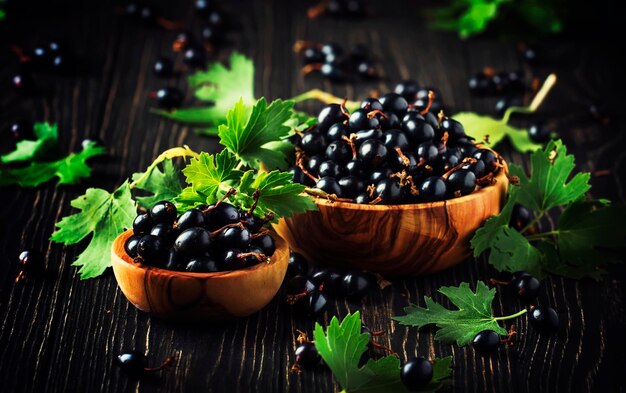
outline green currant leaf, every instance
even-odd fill
[[[258,190],[260,193],[257,206],[255,210],[255,214],[261,216],[272,211],[276,219],[283,217],[290,217],[294,214],[303,212],[309,210],[317,210],[317,207],[310,196],[302,194],[306,186],[292,182],[292,175],[287,172],[274,171],[270,172],[259,172],[255,177],[252,171],[248,171],[242,177],[239,185],[234,187],[240,192],[235,197],[240,206],[248,210],[254,202],[252,195]]]
[[[88,189],[85,194],[73,200],[71,206],[81,211],[65,217],[55,225],[59,228],[52,235],[50,240],[67,245],[75,244],[91,234],[93,235],[88,246],[78,257],[71,266],[81,266],[79,273],[81,279],[93,278],[102,274],[111,264],[111,249],[114,239],[126,229],[131,227],[135,216],[135,207],[127,181],[111,194],[104,190],[95,188]]]
[[[481,330],[493,330],[502,335],[508,334],[498,323],[498,319],[494,317],[491,305],[496,293],[495,288],[489,289],[482,281],[478,281],[476,287],[476,293],[471,290],[468,283],[463,283],[458,287],[440,287],[439,292],[446,296],[458,309],[450,310],[435,302],[432,298],[425,296],[426,309],[413,304],[405,309],[406,315],[392,318],[404,325],[419,327],[434,324],[439,328],[434,338],[448,344],[455,342],[460,346],[468,345]]]
[[[217,125],[225,123],[227,115],[231,107],[240,100],[246,105],[251,105],[256,101],[254,97],[254,65],[252,60],[239,53],[233,53],[230,58],[230,69],[219,63],[212,63],[206,71],[197,72],[189,77],[189,84],[196,89],[195,95],[198,99],[211,103],[210,107],[185,108],[169,111],[159,110],[155,112],[173,120],[201,125],[211,125],[211,127],[203,129],[201,133],[213,136],[217,135]]]
[[[467,135],[474,138],[479,141],[484,139],[485,136],[488,135],[489,144],[493,147],[500,143],[504,138],[508,137],[511,142],[516,149],[521,152],[533,152],[543,146],[534,142],[529,138],[527,130],[516,128],[504,123],[500,120],[495,119],[488,116],[482,116],[472,112],[462,112],[455,115],[454,119],[462,123]]]
[[[148,209],[158,202],[164,200],[171,201],[182,192],[182,187],[180,181],[180,175],[179,171],[170,158],[162,162],[163,171],[160,170],[158,166],[151,166],[149,169],[150,172],[146,178],[139,183],[135,188],[151,194],[150,196],[140,196],[136,197],[137,204]],[[133,182],[141,179],[145,173],[135,173],[132,177]]]
[[[358,366],[362,354],[367,350],[369,335],[362,333],[360,313],[348,314],[340,324],[337,317],[333,317],[325,332],[323,327],[317,322],[315,326],[314,333],[315,345],[321,357],[331,370],[342,388],[342,392],[351,393],[381,392],[398,393],[407,393],[408,391],[400,379],[400,362],[398,358],[390,355],[377,360],[370,359],[363,367]],[[445,386],[449,385],[452,372],[450,367],[452,358],[448,357],[441,359],[434,359],[433,376],[431,383],[418,392],[434,392]]]
[[[212,203],[224,195],[233,183],[239,179],[241,172],[235,169],[238,162],[235,156],[227,150],[225,150],[215,155],[213,155],[203,152],[196,158],[191,159],[188,165],[183,169],[183,173],[186,177],[186,181],[190,184],[193,191],[204,195],[207,199],[202,203]]]
[[[261,97],[253,107],[250,116],[246,115],[247,111],[243,100],[238,101],[234,108],[229,111],[226,124],[219,126],[220,143],[225,146],[232,152],[245,164],[257,169],[262,161],[269,168],[283,168],[287,166],[287,161],[281,151],[268,148],[267,144],[279,142],[290,134],[290,128],[284,124],[292,117],[294,102],[277,99],[268,105],[265,99]]]
[[[17,143],[15,150],[0,157],[0,163],[8,163],[25,161],[38,160],[47,156],[49,152],[57,146],[58,140],[58,128],[56,124],[51,125],[48,123],[35,123],[34,127],[34,132],[37,139],[35,140],[24,140]]]
[[[559,140],[548,142],[544,150],[534,152],[531,156],[531,168],[529,177],[519,166],[510,165],[510,174],[519,177],[519,187],[518,202],[532,210],[540,212],[545,212],[554,207],[571,203],[584,197],[585,193],[590,189],[589,183],[590,173],[579,173],[573,176],[571,172],[575,169],[574,156],[567,154],[567,147]]]
[[[0,170],[0,186],[4,186],[17,184],[23,187],[35,187],[56,177],[59,179],[57,184],[76,184],[83,178],[88,178],[91,174],[91,169],[87,164],[87,160],[94,156],[104,154],[104,148],[98,146],[93,142],[89,142],[80,153],[72,153],[68,156],[60,160],[49,162],[32,162],[29,166],[21,168]]]

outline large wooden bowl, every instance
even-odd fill
[[[490,217],[499,213],[504,202],[509,184],[505,162],[496,177],[496,184],[485,187],[469,195],[444,201],[406,205],[364,205],[340,202],[332,202],[319,198],[314,198],[319,210],[306,212],[287,219],[282,219],[274,227],[277,233],[288,242],[291,248],[301,253],[315,264],[359,268],[393,277],[422,275],[432,273],[452,266],[466,259],[470,254],[469,241],[476,230]]]
[[[289,250],[284,240],[275,235],[276,251],[269,263],[261,263],[250,268],[232,271],[211,273],[194,273],[173,271],[147,266],[133,261],[124,251],[124,243],[133,233],[129,230],[116,237],[112,247],[112,266],[118,285],[128,300],[140,310],[162,318],[193,319],[230,319],[249,315],[266,306],[276,294],[285,276],[288,262]]]

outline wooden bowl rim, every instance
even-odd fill
[[[142,264],[134,262],[125,252],[121,255],[115,251],[115,255],[121,260],[135,268],[150,271],[153,273],[163,275],[207,279],[227,279],[239,277],[251,274],[255,271],[276,266],[276,261],[275,257],[276,253],[270,259],[270,263],[261,263],[247,268],[235,270],[218,272],[184,272],[165,269]],[[124,250],[124,244],[127,239],[133,235],[133,229],[128,229],[119,235],[114,241],[112,246],[114,250]],[[275,241],[276,245],[276,250],[288,247],[285,241],[273,231],[270,232]]]
[[[328,200],[320,197],[310,196],[318,206],[320,205],[326,207],[351,210],[372,211],[378,211],[401,210],[411,211],[428,209],[465,203],[474,199],[483,197],[486,194],[492,192],[498,192],[498,188],[495,183],[486,187],[483,187],[476,191],[468,195],[434,202],[426,202],[411,204],[387,205],[378,205],[360,204],[336,201],[328,204]],[[508,167],[503,158],[502,160],[503,166],[495,177],[496,181],[502,181],[507,178]]]

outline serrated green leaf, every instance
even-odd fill
[[[45,157],[50,151],[56,147],[58,140],[58,126],[55,124],[51,125],[48,123],[35,123],[33,127],[36,140],[23,140],[17,143],[15,150],[0,157],[0,163],[7,163],[28,161],[35,160],[39,160]]]
[[[543,262],[542,254],[522,235],[516,230],[506,225],[501,227],[497,234],[495,234],[488,261],[493,266],[499,271],[515,272],[518,271],[525,271],[537,277],[541,278],[545,276],[542,266]]]
[[[520,190],[517,198],[519,203],[534,211],[545,212],[554,207],[571,203],[583,197],[590,187],[589,183],[590,173],[579,173],[573,176],[571,172],[575,169],[574,156],[568,155],[566,146],[559,140],[549,142],[544,150],[534,152],[531,156],[531,168],[529,177],[520,167],[513,165],[509,166],[510,174],[519,177]]]
[[[187,182],[194,191],[216,200],[223,195],[228,188],[227,183],[237,181],[241,175],[241,171],[234,170],[238,162],[235,156],[227,150],[225,150],[215,155],[213,155],[203,152],[197,158],[193,158],[183,170]],[[220,191],[220,187],[226,188]],[[210,204],[215,201],[209,201]]]
[[[183,189],[180,194],[175,197],[173,201],[179,213],[181,213],[201,205],[207,204],[208,200],[213,199],[208,196],[193,190],[194,189],[190,186]]]
[[[57,184],[76,184],[83,178],[91,176],[91,170],[86,161],[93,156],[104,154],[104,148],[98,146],[93,142],[89,142],[80,153],[72,153],[68,156],[60,160],[49,162],[33,162],[29,166],[21,168],[0,170],[0,186],[4,186],[16,184],[25,187],[35,187],[56,177],[59,179]]]
[[[285,165],[284,161],[287,157],[282,157],[282,152],[269,149],[267,144],[279,142],[289,135],[290,128],[284,124],[291,118],[294,101],[273,100],[268,106],[266,99],[262,98],[255,104],[249,117],[246,117],[246,106],[242,100],[238,101],[234,108],[229,111],[226,125],[220,125],[219,130],[220,143],[225,146],[232,152],[245,164],[257,169],[262,161],[269,168],[276,168],[268,163]]]
[[[252,60],[239,53],[233,53],[230,58],[230,69],[219,63],[214,63],[209,66],[206,71],[201,71],[189,76],[188,80],[190,85],[196,89],[195,95],[198,99],[209,102],[212,106],[197,108],[184,108],[171,111],[156,111],[158,114],[177,121],[203,125],[211,125],[211,127],[204,128],[198,132],[212,136],[217,136],[218,125],[225,123],[228,112],[240,99],[247,107],[255,102],[254,93],[254,65]]]
[[[81,211],[66,217],[56,224],[58,229],[52,234],[50,240],[68,245],[77,243],[92,233],[92,237],[88,246],[73,263],[72,266],[81,266],[79,273],[81,279],[93,278],[102,274],[111,264],[111,249],[114,239],[126,229],[131,227],[135,214],[135,207],[127,181],[111,194],[104,190],[95,188],[88,189],[85,194],[73,200],[71,206]]]
[[[342,392],[351,393],[373,393],[378,392],[401,393],[409,392],[400,379],[400,362],[398,358],[390,355],[377,360],[370,360],[362,367],[358,366],[362,354],[366,351],[370,336],[361,332],[361,324],[360,313],[348,314],[340,324],[337,317],[333,317],[325,333],[320,323],[316,323],[314,331],[315,345],[322,358],[331,370],[342,388]],[[433,369],[433,378],[430,384],[418,392],[433,392],[450,383],[450,378],[452,371],[450,367],[452,358],[448,357],[443,359],[435,359]]]
[[[626,209],[622,206],[600,206],[596,203],[584,201],[576,201],[566,208],[559,219],[556,232],[558,251],[558,265],[554,260],[546,264],[546,269],[551,272],[573,278],[581,278],[585,276],[590,276],[597,280],[606,273],[604,266],[619,261],[608,250],[624,249],[626,245],[626,231],[623,227],[623,223],[626,222]]]
[[[453,118],[463,124],[465,131],[467,135],[474,138],[479,141],[483,140],[487,134],[489,137],[489,143],[491,147],[495,146],[507,137],[509,138],[516,149],[521,152],[533,152],[542,147],[542,145],[532,142],[529,137],[527,131],[522,129],[516,128],[504,123],[500,120],[495,119],[488,116],[482,116],[472,112],[462,112],[455,115]]]
[[[470,243],[473,250],[474,257],[479,257],[484,252],[491,248],[494,238],[501,232],[503,227],[508,226],[511,219],[512,214],[517,198],[518,187],[511,185],[509,188],[509,193],[507,201],[499,214],[493,216],[486,220],[484,224],[475,233]]]
[[[276,171],[271,172],[260,172],[253,178],[251,172],[247,172],[242,178],[240,183],[236,188],[241,192],[234,197],[239,201],[240,205],[247,209],[251,207],[253,203],[252,196],[256,190],[260,190],[260,195],[255,213],[261,216],[271,211],[275,214],[276,218],[285,217],[290,217],[294,214],[310,210],[318,210],[311,197],[302,194],[306,186],[291,181],[291,173]]]
[[[152,195],[147,196],[138,196],[135,198],[138,204],[143,207],[148,209],[158,202],[164,200],[170,201],[182,193],[182,187],[180,181],[180,173],[170,158],[162,162],[163,171],[160,170],[158,166],[151,167],[150,172],[146,178],[141,183],[137,184],[136,188]],[[141,179],[145,173],[135,173],[132,177],[133,182]]]
[[[405,325],[421,327],[433,324],[439,328],[434,339],[447,343],[456,342],[459,346],[468,345],[481,330],[493,330],[502,335],[506,335],[506,330],[501,327],[493,315],[491,306],[496,292],[495,288],[489,289],[482,281],[478,281],[476,287],[476,293],[471,290],[468,283],[463,283],[458,287],[440,287],[439,292],[446,296],[459,309],[455,310],[449,310],[437,303],[429,297],[424,297],[426,308],[413,305],[405,308],[406,315],[393,317],[393,319]]]

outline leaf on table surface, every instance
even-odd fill
[[[289,135],[291,130],[285,123],[292,117],[294,101],[273,100],[268,106],[266,99],[261,97],[254,106],[248,117],[246,107],[242,99],[238,101],[228,113],[226,124],[219,125],[220,143],[225,146],[232,152],[246,165],[257,169],[261,162],[270,168],[283,168],[287,166],[287,159],[281,151],[268,148],[267,144],[280,142]]]
[[[55,225],[59,228],[52,235],[50,240],[67,245],[75,244],[92,233],[92,237],[86,249],[77,258],[71,266],[80,266],[79,274],[81,279],[93,278],[102,274],[111,264],[111,249],[114,239],[126,229],[131,227],[135,216],[135,207],[127,180],[112,193],[96,188],[89,188],[85,194],[73,200],[71,206],[81,211],[65,217]]]
[[[51,125],[48,123],[35,123],[33,127],[36,140],[23,140],[18,142],[14,150],[4,155],[0,156],[0,163],[8,163],[34,160],[38,160],[45,157],[51,150],[55,148],[58,142],[58,126],[55,124]]]
[[[182,187],[180,181],[180,172],[171,159],[167,159],[162,162],[163,171],[157,166],[148,168],[150,172],[146,178],[136,185],[137,189],[152,194],[147,196],[138,196],[135,198],[139,206],[149,209],[158,202],[164,200],[171,201],[182,192]],[[135,173],[132,177],[133,182],[141,179],[145,173]]]
[[[364,366],[359,367],[359,362],[362,355],[367,349],[369,341],[369,335],[362,333],[360,313],[348,314],[340,324],[336,316],[332,318],[326,330],[317,322],[315,326],[314,333],[315,345],[321,357],[331,370],[345,393],[383,392],[398,393],[404,393],[409,392],[400,379],[400,362],[397,357],[390,355],[377,360],[370,359]],[[445,386],[449,385],[452,372],[450,367],[452,358],[448,357],[434,360],[432,382],[418,392],[434,392]]]
[[[626,231],[623,226],[626,221],[626,207],[618,205],[607,205],[586,201],[577,201],[568,206],[564,211],[559,219],[556,231],[558,252],[558,259],[554,258],[547,263],[545,267],[550,272],[572,278],[581,278],[585,276],[590,276],[597,280],[606,273],[605,266],[618,261],[610,251],[626,248]]]
[[[481,281],[477,281],[476,292],[472,291],[468,283],[463,283],[458,287],[440,287],[439,292],[449,298],[450,302],[458,308],[457,310],[449,310],[436,302],[430,297],[425,296],[424,300],[426,304],[425,308],[414,305],[405,308],[406,315],[392,317],[402,324],[420,328],[432,324],[436,325],[439,329],[434,338],[448,344],[455,342],[460,346],[469,344],[480,330],[493,330],[502,335],[506,335],[507,331],[500,326],[494,316],[491,306],[496,292],[495,288],[490,289]]]
[[[88,178],[91,174],[91,169],[87,164],[87,160],[94,156],[104,154],[104,148],[96,145],[95,142],[90,142],[78,153],[72,153],[68,156],[60,160],[49,162],[33,162],[27,167],[0,170],[0,186],[4,186],[17,184],[23,187],[35,187],[56,177],[59,179],[57,184],[76,184],[83,178]]]
[[[532,152],[539,149],[543,146],[532,141],[528,135],[527,130],[519,129],[504,123],[501,121],[488,116],[484,116],[471,112],[461,112],[456,114],[453,118],[463,124],[465,131],[467,135],[474,138],[478,141],[482,141],[488,134],[489,146],[495,146],[508,136],[515,149],[521,152]]]
[[[212,106],[192,108],[185,108],[168,111],[158,110],[157,113],[168,118],[181,122],[205,125],[211,125],[200,133],[217,136],[217,126],[226,122],[227,115],[231,107],[240,100],[246,105],[251,105],[255,102],[254,93],[254,65],[251,59],[239,53],[233,53],[230,58],[230,69],[219,63],[214,63],[209,66],[206,71],[200,71],[188,77],[189,83],[195,89],[195,96],[200,100],[209,102]]]
[[[519,177],[519,190],[517,201],[529,209],[539,212],[545,212],[554,207],[571,203],[584,197],[585,193],[590,189],[589,183],[590,173],[578,173],[572,177],[572,173],[575,167],[574,156],[567,154],[567,149],[560,139],[548,143],[544,150],[540,150],[533,153],[530,158],[531,164],[530,177],[521,168],[512,164],[509,169],[511,175]]]

